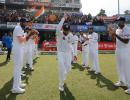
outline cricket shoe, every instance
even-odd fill
[[[12,93],[17,94],[23,94],[25,91],[25,89],[24,89],[18,88],[20,89],[12,89]]]
[[[101,73],[99,72],[94,72],[96,75]]]
[[[95,72],[96,71],[92,68],[88,70],[91,72]]]
[[[26,84],[22,83],[21,85],[20,83],[20,88],[25,88],[26,86]]]
[[[31,66],[30,71],[34,71],[34,68],[32,67]]]
[[[81,64],[83,65],[81,66],[85,68],[87,66],[85,64]]]
[[[64,90],[64,86],[59,86],[59,91],[63,92]]]
[[[130,89],[129,87],[126,91],[125,89],[125,93],[130,95]]]
[[[114,84],[114,85],[118,87],[122,86],[126,86],[123,82],[119,81]]]
[[[59,83],[59,91],[63,92],[64,90],[64,83]]]

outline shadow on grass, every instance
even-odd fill
[[[16,100],[16,96],[19,94],[12,94],[11,91],[12,86],[13,78],[11,80],[6,83],[5,84],[0,90],[0,100]]]
[[[1,63],[0,62],[0,67],[2,67],[6,65],[8,63],[5,61]]]
[[[83,66],[77,63],[73,63],[75,64],[72,64],[72,69],[79,69],[79,71],[83,71],[86,70],[82,67]]]
[[[89,75],[91,75],[91,79],[95,79],[97,81],[96,86],[100,87],[101,88],[107,87],[108,90],[114,91],[118,89],[118,87],[114,86],[114,83],[110,80],[105,77],[101,74],[99,74],[97,75],[92,72],[89,72]]]
[[[33,65],[35,65],[37,63],[37,59],[40,57],[36,57],[33,61]]]
[[[32,74],[32,72],[30,68],[29,69],[29,65],[26,65],[26,67],[27,68],[23,67],[22,71],[24,71],[23,75],[24,73],[24,76],[22,76],[22,80],[25,80],[25,83],[28,84],[29,84],[28,79],[29,81],[29,76],[33,75]],[[33,61],[33,65],[37,63],[37,61],[36,60],[40,57],[36,57]]]
[[[30,69],[23,68],[24,74],[23,72],[24,76],[20,77],[23,79],[21,80],[24,80],[26,84],[30,84],[29,83],[28,79],[29,81],[29,76],[33,75],[32,74],[32,71],[28,70]]]
[[[75,98],[70,91],[66,85],[64,87],[64,92],[60,92],[60,100],[77,100]]]

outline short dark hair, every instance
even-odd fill
[[[24,22],[22,23],[27,22],[27,19],[26,18],[22,18],[21,17],[20,22]]]
[[[63,30],[69,31],[70,29],[70,25],[68,23],[64,23],[63,26]]]
[[[124,17],[118,17],[116,21],[121,21],[126,22],[126,18]]]

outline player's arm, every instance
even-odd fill
[[[22,43],[26,41],[26,37],[24,36],[17,36],[18,41],[21,43]]]
[[[109,32],[113,38],[114,38],[114,37],[118,39],[122,42],[126,44],[130,43],[129,42],[129,38],[123,38],[116,34],[116,31],[111,28],[109,28]]]
[[[119,36],[116,34],[115,33],[116,38],[123,42],[123,43],[128,44],[129,43],[129,39],[127,38],[123,38]]]
[[[26,41],[28,41],[29,38],[33,39],[37,38],[37,37],[39,33],[37,30],[33,29],[32,30],[31,29],[26,37]]]
[[[26,36],[17,36],[17,38],[20,43],[24,43],[24,42],[28,41],[28,40],[32,35],[33,34],[29,34]]]
[[[21,29],[17,27],[17,28],[14,29],[15,34],[16,32],[16,37],[20,44],[21,43],[22,43],[26,41],[26,37],[24,36],[24,32],[22,33],[21,34],[22,30]]]
[[[87,40],[81,45],[85,46],[88,45],[88,40]]]
[[[63,24],[65,20],[65,18],[63,17],[60,22],[57,26],[56,31],[56,33],[60,33],[58,32],[61,31]]]
[[[87,42],[89,40],[88,35],[83,35],[83,36]]]
[[[88,44],[88,40],[89,40],[88,36],[86,34],[82,36],[86,39],[85,40],[82,44],[84,46]]]
[[[69,17],[65,14],[63,18],[62,18],[60,22],[57,26],[56,30],[56,34],[60,33],[60,32],[62,29],[62,27],[65,21],[65,20]]]

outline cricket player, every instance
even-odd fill
[[[27,84],[23,84],[21,81],[21,72],[22,74],[21,70],[22,71],[24,56],[25,43],[29,38],[29,37],[35,33],[33,31],[29,33],[31,34],[29,34],[26,36],[25,37],[25,33],[24,31],[25,27],[27,24],[27,19],[23,18],[20,19],[20,24],[18,24],[15,28],[13,32],[13,53],[14,69],[14,73],[13,78],[14,76],[13,83],[12,93],[24,93],[25,91],[25,89],[23,89],[26,85]]]
[[[34,71],[33,64],[33,47],[34,49],[33,45],[34,43],[33,36],[31,36],[27,42],[27,61],[29,65],[29,69],[32,71]],[[31,31],[31,26],[30,29]],[[29,22],[28,21],[28,23],[29,23]]]
[[[26,58],[27,56],[27,61],[29,65],[29,69],[32,71],[34,71],[33,65],[33,61],[34,49],[34,41],[38,33],[37,34],[30,36],[30,37],[27,42],[26,44],[27,46],[26,50],[27,48],[27,55]],[[32,29],[32,24],[33,24],[31,20],[29,20],[28,23],[28,35],[29,33]],[[38,32],[38,31],[37,30],[37,32]]]
[[[27,19],[23,18],[20,20],[20,24],[16,26],[13,32],[13,50],[14,56],[13,54],[14,68],[14,73],[13,77],[14,75],[13,84],[12,93],[24,93],[25,91],[25,89],[21,89],[27,85],[23,84],[22,85],[21,78],[21,72],[23,65],[24,48],[24,46],[26,39],[24,31],[24,29],[27,24],[26,20]]]
[[[93,31],[93,26],[89,26],[88,29],[89,36],[88,34],[89,42],[89,52],[90,60],[92,63],[92,69],[91,67],[90,71],[94,71],[96,73],[94,74],[99,74],[100,72],[99,62],[98,55],[98,34]]]
[[[71,39],[72,43],[72,63],[76,63],[77,59],[77,53],[78,49],[77,51],[78,47],[78,35],[77,37],[76,32],[72,32],[72,41]]]
[[[70,34],[70,28],[69,24],[63,22],[67,19],[67,15],[65,14],[63,18],[61,20],[57,27],[56,31],[57,47],[57,56],[58,60],[59,72],[59,89],[60,91],[64,91],[64,82],[67,76],[67,74],[71,69],[71,61],[72,57],[71,53],[72,53],[71,47],[72,45],[71,40],[72,34]]]
[[[89,41],[87,35],[85,33],[84,34],[82,30],[80,30],[80,36],[79,41],[82,47],[82,64],[83,68],[88,68],[89,64],[88,64],[89,50]]]
[[[116,53],[117,69],[119,77],[119,80],[116,84],[115,82],[115,86],[126,86],[127,84],[128,89],[124,91],[126,92],[124,93],[130,94],[130,61],[129,57],[130,53],[130,40],[129,42],[130,38],[130,27],[128,27],[125,23],[125,18],[123,17],[119,17],[117,21],[118,23],[118,28],[116,31],[113,27],[109,27],[109,32],[114,40],[115,37],[116,41]]]

